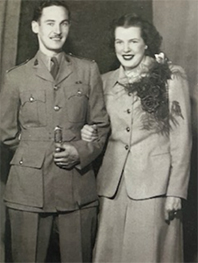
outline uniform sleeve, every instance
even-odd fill
[[[171,129],[170,130],[170,143],[171,161],[171,165],[170,176],[167,193],[167,196],[173,196],[182,198],[186,199],[187,195],[188,185],[190,173],[190,162],[192,142],[191,133],[191,124],[190,117],[191,119],[189,89],[186,76],[182,68],[176,66],[172,68],[172,77],[168,84],[169,84],[169,104],[171,117],[170,120]]]
[[[90,63],[90,77],[89,84],[90,88],[89,101],[89,105],[87,123],[90,125],[96,124],[98,128],[98,140],[93,142],[86,142],[82,140],[76,141],[71,142],[76,148],[79,154],[80,158],[80,167],[83,168],[92,162],[102,151],[104,146],[110,129],[109,118],[106,110],[103,92],[102,86],[102,82],[98,68],[96,63]]]
[[[19,97],[15,78],[11,77],[12,73],[11,71],[10,73],[6,73],[5,79],[0,96],[0,139],[3,143],[3,144],[7,146],[12,150],[16,150],[17,147],[19,143],[19,138],[20,130],[18,122],[19,101]]]

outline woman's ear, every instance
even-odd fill
[[[31,24],[32,28],[32,30],[36,35],[38,33],[39,29],[39,27],[38,22],[34,21],[33,20]]]

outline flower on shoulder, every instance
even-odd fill
[[[148,96],[144,98],[141,100],[142,108],[145,111],[149,113],[153,113],[157,111],[156,110],[159,106],[160,105],[160,101],[155,98],[156,97],[149,95],[151,96]]]
[[[179,102],[175,101],[172,104],[171,110],[169,111],[168,81],[168,79],[171,79],[171,63],[162,52],[159,54],[155,54],[156,59],[147,70],[143,71],[139,78],[136,78],[132,83],[128,82],[126,85],[122,85],[127,89],[128,92],[135,93],[140,99],[141,103],[141,107],[144,113],[141,118],[142,120],[142,128],[148,130],[154,130],[158,133],[167,136],[169,135],[169,131],[172,127],[171,123],[175,126],[179,125],[176,117],[181,116],[179,117],[183,118]]]
[[[155,54],[155,58],[158,63],[163,64],[164,64],[166,60],[165,55],[163,52],[158,53],[160,54]]]

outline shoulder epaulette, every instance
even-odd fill
[[[7,70],[6,69],[6,73],[7,73],[25,64],[30,60],[28,58],[27,60],[19,64],[14,66],[11,68]]]

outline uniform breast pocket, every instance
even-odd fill
[[[76,85],[72,86],[71,85],[69,90],[65,90],[67,101],[67,113],[68,119],[69,121],[74,123],[77,122],[83,122],[86,120],[88,109],[88,102],[89,98],[88,94],[89,86],[84,84],[80,84],[82,85]]]
[[[46,126],[47,122],[46,115],[46,96],[45,91],[23,91],[25,92],[21,92],[20,97],[21,95],[21,103],[20,116],[20,120],[23,126],[26,127],[41,127]]]

